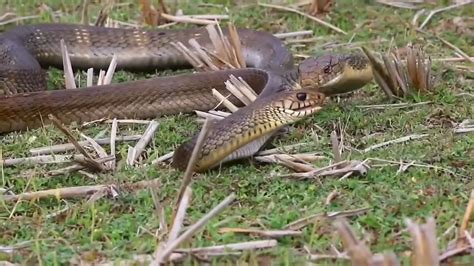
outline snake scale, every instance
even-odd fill
[[[188,61],[171,43],[176,42],[187,43],[190,38],[194,38],[206,49],[213,50],[212,42],[204,28],[197,28],[181,30],[158,30],[124,29],[62,24],[42,24],[16,27],[0,35],[0,95],[0,127],[0,133],[32,129],[49,123],[48,115],[52,114],[66,124],[73,122],[79,123],[104,118],[129,118],[142,119],[197,110],[208,111],[219,103],[210,93],[213,88],[226,95],[224,82],[232,75],[243,78],[259,95],[256,101],[240,109],[225,119],[213,122],[195,166],[195,171],[204,171],[225,161],[253,155],[263,143],[259,140],[285,125],[294,122],[319,110],[326,96],[350,91],[361,87],[372,79],[372,71],[365,57],[356,54],[348,55],[331,54],[317,58],[310,58],[295,67],[292,55],[281,40],[268,33],[246,29],[238,29],[244,59],[248,68],[160,77],[137,81],[76,89],[47,91],[45,67],[62,67],[61,40],[67,45],[73,69],[106,69],[115,53],[117,57],[117,68],[132,71],[148,71],[168,69],[190,68]],[[196,140],[196,136],[176,149],[172,165],[180,170],[186,167]],[[240,105],[234,96],[228,98],[235,104]]]

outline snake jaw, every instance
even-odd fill
[[[312,114],[318,111],[322,108],[322,104],[324,100],[324,95],[318,92],[312,91],[308,91],[300,90],[295,93],[297,94],[290,95],[289,99],[285,99],[278,107],[286,116],[286,119],[293,122]]]
[[[314,113],[322,109],[322,106],[319,105],[315,102],[310,100],[309,105],[305,105],[304,107],[296,109],[284,109],[283,112],[292,118],[297,119],[299,119],[305,117]]]
[[[345,64],[342,71],[341,71],[333,78],[323,84],[320,85],[319,90],[325,92],[329,95],[349,92],[360,88],[372,80],[373,75],[372,70],[370,66],[360,69],[356,69],[346,64]]]

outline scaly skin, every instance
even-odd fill
[[[116,54],[118,61],[117,68],[135,71],[149,71],[157,69],[180,68],[190,67],[185,57],[173,46],[171,42],[185,42],[194,37],[204,48],[212,50],[212,43],[204,28],[173,31],[168,30],[152,31],[104,28],[76,25],[46,24],[14,28],[0,36],[0,94],[8,95],[0,99],[0,133],[23,130],[49,124],[48,115],[53,114],[64,123],[82,122],[103,118],[151,118],[163,115],[200,110],[209,110],[217,104],[211,93],[212,87],[224,93],[225,87],[224,83],[231,74],[242,77],[259,95],[256,103],[243,108],[229,117],[216,123],[214,134],[208,135],[207,144],[197,163],[197,169],[203,172],[253,140],[302,117],[299,112],[295,112],[291,105],[277,108],[275,104],[283,99],[292,98],[295,103],[299,102],[296,89],[302,89],[294,83],[299,81],[308,97],[308,108],[315,111],[321,107],[322,102],[316,98],[326,95],[347,92],[361,87],[371,79],[371,70],[365,58],[354,56],[331,55],[317,59],[308,59],[296,69],[291,54],[280,40],[267,33],[244,29],[238,30],[245,62],[249,68],[165,77],[104,86],[93,86],[86,89],[46,91],[46,80],[42,67],[62,67],[60,40],[64,40],[74,68],[107,68],[112,56]],[[189,159],[191,142],[178,149],[174,161],[175,166],[182,169]],[[233,158],[251,155],[245,152]],[[313,113],[308,111],[305,115]]]
[[[313,90],[293,90],[279,93],[263,98],[257,100],[247,106],[248,108],[242,108],[237,111],[228,117],[226,123],[214,122],[207,134],[214,137],[209,137],[204,140],[196,165],[194,167],[195,171],[204,171],[217,165],[239,148],[267,134],[275,131],[286,125],[293,123],[318,111],[321,109],[325,98],[324,94]],[[179,160],[173,160],[173,166],[178,169],[185,170],[189,161],[192,152],[197,140],[197,135],[191,141],[181,146],[175,151],[174,158],[179,158]]]

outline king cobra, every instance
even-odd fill
[[[188,61],[171,43],[176,42],[186,43],[193,37],[204,49],[213,50],[212,42],[204,28],[180,30],[157,30],[123,29],[61,24],[41,24],[16,27],[0,35],[0,93],[5,94],[0,99],[0,133],[32,129],[50,123],[49,114],[53,115],[66,124],[74,122],[80,123],[105,118],[132,119],[143,119],[197,110],[208,111],[220,103],[212,95],[213,88],[225,95],[225,83],[231,75],[242,78],[259,94],[255,101],[222,120],[214,121],[204,141],[194,168],[198,172],[207,170],[223,162],[253,155],[272,132],[284,126],[297,121],[321,109],[325,97],[358,89],[372,80],[372,71],[365,57],[359,54],[344,55],[334,54],[304,60],[299,66],[295,66],[291,53],[279,39],[268,33],[245,29],[238,30],[243,55],[247,68],[159,77],[131,82],[81,88],[47,91],[45,67],[61,68],[63,63],[60,44],[63,39],[68,50],[72,66],[77,69],[106,69],[114,54],[117,59],[117,68],[132,71],[147,71],[169,69],[190,68]],[[186,168],[197,139],[196,136],[175,150],[172,166],[179,169]],[[230,95],[229,100],[240,107],[238,99]]]

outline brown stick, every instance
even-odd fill
[[[352,265],[369,265],[368,261],[373,255],[369,248],[362,242],[358,240],[347,221],[344,219],[339,218],[334,222],[334,226],[336,227],[339,234],[342,240],[344,247],[351,259]]]
[[[161,257],[155,258],[157,262],[162,262],[166,260],[169,255],[182,243],[198,231],[201,230],[208,221],[223,211],[236,197],[234,193],[233,193],[226,198],[218,205],[194,224],[189,227],[187,231],[180,235],[176,240],[171,243],[169,243],[163,251]]]
[[[43,155],[31,157],[17,158],[8,159],[8,158],[1,160],[2,165],[7,167],[22,164],[42,164],[63,163],[67,163],[82,157],[83,159],[83,155],[77,154],[75,155]]]
[[[33,155],[42,155],[46,154],[64,152],[69,150],[73,150],[75,148],[74,144],[70,143],[67,143],[63,144],[59,144],[46,147],[32,148],[29,152]],[[131,141],[135,141],[139,139],[140,139],[141,135],[131,135],[129,136],[117,137],[116,140],[118,142]],[[100,145],[105,145],[110,144],[110,138],[103,138],[99,139],[93,139]],[[88,141],[78,141],[78,144],[82,146],[82,145],[86,145],[90,142]]]
[[[220,228],[218,233],[239,233],[253,235],[257,235],[261,237],[274,238],[280,238],[290,236],[299,236],[303,235],[301,231],[289,230],[265,230],[246,228]]]
[[[465,1],[467,2],[462,2],[458,4],[456,4],[449,6],[437,9],[431,11],[424,21],[420,26],[421,27],[417,28],[421,30],[430,20],[435,14],[439,13],[453,9],[463,6],[463,5],[472,4],[472,1]]]
[[[51,197],[56,197],[59,199],[76,198],[89,196],[102,190],[107,189],[111,187],[115,187],[118,189],[123,189],[127,190],[134,191],[147,188],[151,186],[157,186],[161,183],[159,183],[159,179],[148,180],[136,182],[137,183],[118,185],[106,185],[104,184],[100,185],[82,186],[62,188],[52,189],[33,192],[28,192],[17,195],[12,195],[0,196],[0,200],[3,200],[7,202],[21,200],[37,200],[46,198]]]
[[[174,218],[173,223],[171,229],[168,234],[168,238],[166,242],[161,242],[158,247],[155,253],[155,258],[163,258],[163,253],[167,245],[169,245],[178,238],[180,232],[182,228],[188,206],[191,199],[192,193],[192,189],[188,186],[187,186],[180,202]]]
[[[194,18],[187,16],[176,16],[164,13],[161,13],[161,17],[162,17],[167,20],[170,21],[182,23],[189,23],[201,25],[217,24],[217,22],[212,20],[202,19]]]
[[[50,114],[48,116],[49,118],[56,127],[62,132],[64,133],[69,140],[82,155],[87,158],[93,160],[92,156],[80,145],[72,134],[67,128],[62,125],[62,122],[57,119],[54,115]]]
[[[474,211],[474,189],[472,190],[471,191],[470,198],[463,217],[461,225],[459,229],[456,243],[456,247],[459,248],[462,246],[466,244],[464,232],[467,231],[472,215],[473,217]]]
[[[412,237],[413,241],[412,248],[414,252],[412,259],[412,265],[431,265],[435,266],[439,265],[439,253],[436,240],[435,220],[432,217],[427,220],[426,224],[419,225],[413,222],[409,219],[406,220],[406,224],[409,231]]]
[[[212,121],[207,118],[199,134],[197,139],[196,144],[192,152],[191,156],[184,174],[183,178],[175,206],[175,211],[177,209],[186,189],[192,180],[192,175],[194,171],[195,163],[198,155],[201,150],[203,143],[204,139],[205,139],[210,128],[212,123]],[[174,219],[175,214],[172,218]]]
[[[128,165],[133,165],[137,162],[136,161],[141,154],[152,139],[156,130],[158,129],[159,123],[155,121],[150,121],[149,125],[140,139],[133,148],[129,149],[129,150],[126,161]]]
[[[332,131],[330,137],[332,146],[332,150],[334,155],[334,162],[337,163],[341,161],[342,161],[342,156],[339,147],[339,142],[337,138],[337,133],[334,131]]]

